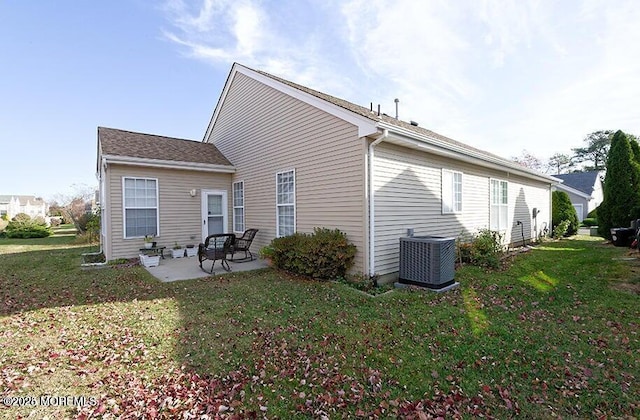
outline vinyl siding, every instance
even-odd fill
[[[406,236],[408,228],[413,228],[416,236],[466,237],[480,229],[489,227],[490,218],[490,179],[494,178],[508,181],[509,209],[509,228],[505,233],[505,244],[521,238],[520,227],[515,225],[517,219],[523,221],[525,238],[534,238],[532,216],[533,206],[541,209],[538,219],[539,229],[550,217],[549,186],[502,172],[485,169],[476,166],[387,143],[382,143],[375,147],[374,169],[375,229],[375,272],[381,276],[398,272],[399,237]],[[455,214],[442,214],[442,183],[441,176],[443,168],[463,172],[463,187],[462,212]]]
[[[594,198],[591,200],[589,200],[588,206],[584,207],[588,210],[587,211],[584,218],[588,217],[588,213],[596,209],[602,202],[604,198],[603,194],[602,183],[600,179],[600,175],[598,175],[598,180],[597,178],[594,184],[594,189],[591,195]]]
[[[159,229],[160,235],[156,240],[160,246],[166,246],[169,250],[176,241],[183,246],[190,243],[197,245],[203,240],[202,233],[201,190],[206,189],[222,190],[227,191],[228,201],[228,231],[231,231],[231,174],[220,174],[208,172],[170,169],[148,168],[126,165],[110,165],[107,170],[108,183],[107,188],[107,199],[110,204],[108,216],[111,229],[111,242],[106,244],[105,253],[108,259],[135,257],[143,245],[142,238],[124,239],[122,177],[135,177],[156,178],[158,182]],[[189,193],[190,189],[196,189],[198,194],[192,198]]]
[[[314,227],[338,228],[346,233],[349,240],[358,247],[354,271],[365,271],[365,197],[364,180],[365,166],[364,141],[359,139],[357,127],[237,72],[223,102],[209,138],[237,169],[232,181],[244,180],[245,196],[245,227],[259,229],[253,246],[256,251],[276,237],[276,190],[275,181],[277,172],[295,169],[296,179],[296,229],[300,232],[312,232]]]

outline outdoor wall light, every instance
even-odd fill
[[[191,189],[189,192],[189,193],[191,197],[195,197],[197,192],[196,189]]]

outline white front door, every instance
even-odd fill
[[[227,192],[223,190],[202,190],[202,233],[203,241],[208,235],[219,233],[226,233],[228,224],[227,197]]]

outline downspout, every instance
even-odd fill
[[[369,146],[368,152],[369,164],[369,272],[369,276],[373,276],[375,273],[375,220],[374,177],[375,173],[374,168],[374,147],[388,137],[388,130],[384,129],[380,136],[375,139]]]
[[[100,252],[105,253],[105,245],[106,240],[103,238],[106,238],[107,232],[111,232],[110,228],[110,224],[107,215],[107,208],[105,207],[106,197],[106,179],[107,175],[106,173],[108,164],[106,158],[102,156],[102,161],[100,165],[99,180],[100,204],[100,218],[101,222],[100,241]]]

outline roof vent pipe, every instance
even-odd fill
[[[398,114],[398,109],[399,99],[397,98],[395,99],[394,99],[396,110],[395,118],[398,119],[399,115]]]
[[[380,104],[378,104],[378,110],[377,115],[380,116]]]
[[[419,125],[418,122],[411,120],[410,123],[412,126],[416,126],[417,127]]]

